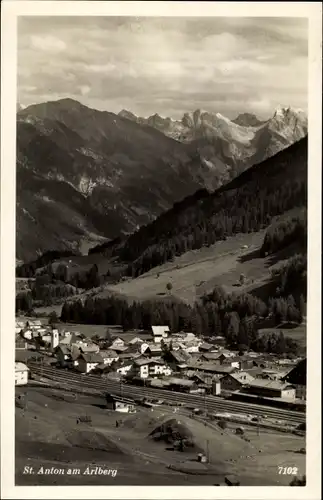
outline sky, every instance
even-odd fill
[[[220,113],[232,119],[240,113],[247,112],[255,113],[259,118],[269,118],[278,106],[290,106],[307,110],[308,27],[306,18],[251,18],[231,17],[185,18],[88,17],[66,17],[60,16],[18,18],[18,101],[22,106],[69,97],[75,99],[92,108],[115,112],[125,109],[144,117],[156,113],[178,119],[185,113],[198,109]]]

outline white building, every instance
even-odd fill
[[[102,350],[101,349],[100,354],[103,359],[103,363],[106,365],[110,365],[114,362],[115,362],[119,360],[119,355],[114,351],[109,349],[107,350]]]
[[[53,329],[51,333],[51,348],[54,350],[59,344],[59,333],[57,329]]]
[[[27,331],[26,329],[23,333],[23,337],[26,339],[31,340],[33,337],[32,332],[29,328]]]
[[[94,354],[94,353],[98,354],[100,351],[100,349],[98,345],[92,342],[80,341],[76,341],[75,344],[74,343],[70,344],[73,346],[73,345],[77,346],[84,354]]]
[[[295,387],[290,384],[279,381],[265,380],[261,380],[255,379],[245,388],[243,390],[248,393],[254,394],[262,397],[273,398],[281,398],[285,399],[294,400],[296,395]]]
[[[145,342],[143,342],[140,346],[140,350],[141,354],[144,354],[145,352],[149,347],[149,343]]]
[[[172,373],[172,369],[166,364],[162,361],[161,360],[159,361],[151,360],[152,362],[150,363],[149,370],[149,375],[153,377],[158,376],[170,376]]]
[[[141,343],[145,342],[139,337],[135,337],[129,341],[129,345],[143,344]]]
[[[121,365],[123,366],[118,367],[116,370],[117,373],[123,376],[127,375],[129,373],[133,366],[133,361],[126,361],[126,362]]]
[[[78,360],[78,364],[77,368],[80,372],[84,373],[88,373],[93,370],[96,366],[104,362],[100,355],[96,353],[94,353],[84,354],[84,353],[79,356]]]
[[[144,350],[144,354],[150,357],[156,357],[154,358],[161,356],[162,352],[163,352],[161,343],[152,343],[148,345],[148,347]]]
[[[15,385],[26,385],[28,382],[28,374],[29,368],[23,363],[19,362],[15,362]]]
[[[133,362],[133,373],[143,379],[150,377],[161,376],[167,376],[171,375],[172,371],[170,367],[161,359],[138,359]]]
[[[177,340],[180,342],[184,343],[188,343],[192,342],[197,341],[199,340],[195,334],[190,332],[189,333],[185,332],[181,332],[175,335]]]
[[[181,342],[180,344],[180,348],[184,350],[185,352],[190,353],[197,353],[199,352],[199,348],[202,343],[202,342],[191,341],[189,342]]]
[[[28,320],[26,324],[26,326],[34,330],[38,330],[42,328],[42,324],[41,320]]]
[[[168,326],[151,326],[154,340],[154,342],[158,342],[160,343],[162,339],[167,339],[170,332],[170,330]]]
[[[118,412],[125,413],[135,413],[136,411],[135,405],[133,401],[130,399],[119,396],[107,394],[106,397],[106,404],[107,408]]]
[[[114,337],[112,345],[110,347],[112,350],[125,347],[125,343],[123,339],[119,337],[115,338]]]

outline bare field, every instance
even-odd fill
[[[305,447],[305,438],[285,433],[279,433],[270,430],[260,429],[259,435],[255,427],[245,427],[245,433],[250,442],[251,454],[244,459],[236,462],[235,469],[242,475],[247,474],[250,481],[257,481],[259,486],[261,483],[259,478],[263,478],[263,485],[271,484],[274,485],[288,486],[294,476],[279,474],[279,467],[288,467],[297,468],[297,476],[300,477],[306,474],[306,462],[305,455],[300,453],[300,449]],[[266,481],[273,481],[269,483]]]
[[[209,426],[166,408],[140,409],[134,415],[120,414],[105,409],[103,398],[71,394],[56,390],[30,386],[16,389],[16,394],[23,394],[26,402],[25,408],[16,408],[16,485],[49,484],[61,485],[65,484],[162,485],[166,484],[179,485],[210,485],[223,482],[225,475],[236,474],[242,485],[288,485],[292,477],[278,474],[278,466],[289,466],[298,467],[298,475],[305,474],[305,456],[296,452],[305,445],[305,439],[297,436],[263,431],[258,435],[255,429],[244,429],[249,442],[234,433],[236,427],[230,426],[225,431]],[[153,430],[170,419],[178,422],[193,437],[194,447],[183,452],[170,450],[168,443],[154,440],[150,435]],[[89,465],[119,470],[116,476],[83,476],[23,474],[25,465],[32,466],[36,472],[43,466],[67,469],[71,467],[83,470]],[[209,453],[210,464],[199,464],[196,460],[200,448]],[[92,417],[92,424],[76,424],[77,418],[87,415]],[[169,466],[186,472],[170,471]]]
[[[89,325],[85,324],[67,323],[62,323],[58,324],[58,326],[60,330],[62,330],[79,333],[85,335],[85,336],[90,338],[94,336],[95,335],[104,336],[107,330],[108,326],[106,325]]]

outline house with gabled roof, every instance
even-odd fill
[[[164,383],[166,383],[165,388],[176,391],[191,393],[203,393],[205,392],[204,388],[199,387],[198,384],[196,384],[194,380],[190,380],[185,378],[175,377],[171,376],[166,379],[163,380]]]
[[[121,347],[121,346],[119,347],[115,345],[112,345],[109,347],[119,355],[128,351],[128,346],[124,345],[126,346]]]
[[[135,337],[130,340],[129,339],[129,344],[132,345],[141,344],[145,341],[139,337]]]
[[[202,372],[196,372],[189,377],[191,381],[192,379],[197,385],[197,386],[205,390],[206,393],[216,395],[220,395],[221,391],[221,387],[220,378],[218,375],[207,374]]]
[[[243,388],[243,392],[244,392],[262,397],[273,398],[295,399],[296,394],[295,387],[289,383],[280,381],[276,381],[263,379],[255,379],[249,384]]]
[[[122,362],[118,368],[116,368],[116,373],[120,375],[125,376],[132,370],[134,362],[133,360],[126,360]]]
[[[140,344],[139,348],[139,352],[142,354],[144,354],[147,349],[148,349],[150,344],[147,342],[142,342],[144,343]]]
[[[208,373],[213,374],[225,375],[237,371],[237,368],[232,367],[228,366],[224,366],[213,362],[206,362],[194,361],[192,362],[188,362],[187,365],[187,374],[189,375],[195,372],[196,371]]]
[[[96,366],[103,362],[103,360],[99,353],[81,353],[77,360],[78,364],[77,368],[80,372],[84,373],[88,373],[93,370]]]
[[[231,373],[227,374],[221,378],[221,390],[232,391],[240,390],[241,389],[254,381],[254,377],[248,373],[246,372],[233,372],[235,373]]]
[[[143,358],[136,358],[133,363],[132,372],[134,376],[138,376],[142,379],[162,375],[166,376],[171,374],[172,370],[170,368],[165,362],[165,361],[160,358],[151,359]]]
[[[63,336],[60,340],[60,344],[70,345],[75,344],[83,343],[83,338],[78,334],[74,332],[68,332],[68,334]]]
[[[233,357],[225,357],[221,363],[222,364],[226,366],[229,366],[234,367],[238,369],[242,369],[243,367],[243,363],[241,357],[237,356]]]
[[[221,364],[228,358],[220,351],[221,352],[203,352],[202,357],[203,360],[208,361],[213,361],[218,363]]]
[[[125,342],[121,337],[122,336],[116,336],[118,337],[113,337],[112,340],[111,349],[114,350],[120,348],[124,348],[126,343]]]
[[[37,329],[42,328],[42,324],[41,320],[35,319],[36,320],[31,320],[29,319],[26,324],[27,329],[28,328]]]
[[[170,367],[174,370],[181,370],[183,366],[187,366],[187,364],[191,359],[191,355],[184,351],[185,350],[179,349],[181,350],[171,351],[167,354],[165,358]]]
[[[55,353],[57,360],[62,367],[67,367],[68,363],[69,365],[71,361],[71,348],[69,345],[63,344],[59,344],[55,350]]]
[[[72,368],[77,366],[78,364],[78,359],[81,354],[81,352],[79,348],[75,345],[70,345],[60,344],[55,348],[55,353],[57,360],[62,367]]]
[[[126,334],[122,334],[124,335],[119,335],[118,337],[114,337],[112,340],[112,345],[111,343],[110,348],[114,351],[118,352],[122,352],[128,349],[128,345],[129,339],[126,338]]]
[[[218,352],[220,352],[226,356],[226,358],[236,357],[236,352],[234,352],[228,349],[224,348],[220,348],[219,347]]]
[[[300,399],[306,399],[306,385],[307,365],[306,358],[299,361],[296,366],[291,369],[283,378],[282,381],[287,382],[291,384],[295,387],[296,391],[296,397]]]
[[[85,354],[95,353],[99,353],[100,349],[98,345],[94,343],[90,342],[83,342],[81,343],[74,344],[80,349],[80,351]]]
[[[170,331],[169,327],[167,326],[151,326],[153,337],[155,343],[160,343],[162,339],[167,339],[169,335]]]
[[[147,348],[145,349],[144,354],[145,356],[154,357],[159,356],[161,355],[163,351],[160,343],[154,344],[156,343],[151,343],[153,344],[149,344]]]
[[[173,342],[171,338],[169,338],[167,343],[170,344],[171,342],[172,346],[172,350],[176,350],[180,349],[190,354],[193,353],[198,353],[199,351],[199,346],[203,343],[200,341],[195,340],[187,341],[187,342],[183,340],[184,341],[178,340],[174,342]]]
[[[113,362],[117,362],[119,358],[119,356],[116,352],[111,349],[107,349],[109,350],[100,350],[100,356],[102,357],[104,365],[111,365]]]
[[[29,368],[24,363],[20,362],[15,362],[15,385],[26,385],[28,382],[28,376]]]
[[[107,408],[118,412],[127,413],[134,413],[136,412],[136,408],[135,403],[132,399],[122,397],[122,396],[111,394],[106,394],[106,404]]]
[[[202,352],[208,352],[215,348],[213,344],[210,344],[206,342],[203,342],[199,347],[199,351]]]
[[[193,342],[197,342],[202,343],[202,342],[194,333],[188,332],[180,332],[178,333],[172,334],[172,337],[170,337],[176,341],[176,342],[180,342],[184,344],[190,343]]]

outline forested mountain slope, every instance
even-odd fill
[[[218,183],[212,169],[201,163],[195,151],[163,134],[154,128],[138,124],[114,114],[91,109],[71,99],[56,101],[31,106],[17,112],[17,257],[26,261],[35,258],[37,254],[50,250],[79,249],[83,240],[92,241],[92,246],[97,242],[131,232],[152,220],[179,200],[201,188],[216,189]]]
[[[129,263],[129,272],[133,275],[141,274],[149,269],[191,249],[197,249],[236,233],[257,231],[268,226],[272,218],[298,206],[304,206],[307,202],[307,137],[269,159],[247,170],[227,185],[217,190],[213,193],[201,192],[174,205],[172,209],[164,213],[149,225],[142,227],[114,249],[114,253]]]

